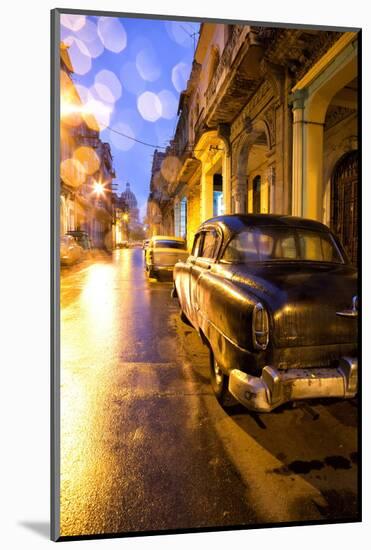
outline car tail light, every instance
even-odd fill
[[[252,334],[253,344],[256,349],[263,350],[267,348],[269,341],[269,320],[267,311],[261,303],[255,305],[253,312],[252,327]]]

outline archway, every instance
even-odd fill
[[[235,183],[234,196],[235,200],[234,209],[236,213],[252,212],[257,213],[268,213],[272,211],[272,200],[270,174],[272,167],[269,154],[271,150],[269,130],[265,122],[262,120],[253,123],[243,138],[237,153],[237,180]]]
[[[200,206],[201,222],[214,216],[230,212],[230,165],[229,147],[227,141],[215,129],[204,133],[200,138],[195,146],[195,157],[201,161],[200,188]]]
[[[357,243],[358,239],[357,220],[358,192],[358,150],[353,150],[343,155],[335,166],[331,180],[331,227],[341,242],[348,256],[354,264],[357,260]]]

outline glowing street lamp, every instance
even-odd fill
[[[104,194],[104,185],[100,182],[94,181],[93,186],[93,192],[98,196],[100,196]]]

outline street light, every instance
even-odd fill
[[[93,192],[98,196],[103,195],[104,193],[104,185],[100,182],[94,181],[93,186]]]

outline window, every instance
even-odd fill
[[[196,234],[195,236],[193,245],[192,250],[192,256],[197,257],[199,254],[202,242],[202,234]]]
[[[187,226],[187,199],[183,198],[180,203],[180,235],[182,238],[186,238]]]
[[[308,232],[307,234],[299,236],[299,241],[300,255],[302,259],[310,261],[316,261],[319,259],[326,262],[331,262],[338,261],[339,254],[333,245],[328,239],[324,239],[322,235],[319,235],[313,232]]]
[[[272,227],[257,227],[245,229],[232,238],[223,255],[223,260],[236,263],[271,261],[306,261],[342,263],[343,260],[332,238],[331,234],[296,228]]]
[[[186,250],[186,243],[181,241],[165,240],[155,240],[153,244],[154,244],[154,248],[167,248],[182,249]]]
[[[220,238],[217,231],[214,229],[205,232],[203,246],[201,256],[204,258],[213,259],[217,252],[219,246]]]

